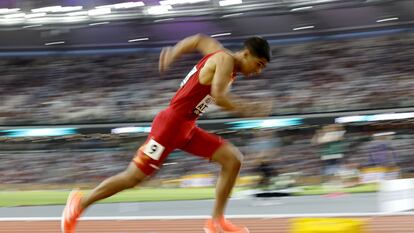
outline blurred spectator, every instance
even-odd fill
[[[384,133],[377,133],[373,135],[373,140],[369,145],[370,154],[368,167],[369,166],[380,166],[387,167],[396,166],[397,162],[396,157],[394,150],[391,145],[394,132],[386,132]]]
[[[279,151],[280,143],[279,139],[273,130],[256,130],[247,146],[248,152],[246,156],[251,163],[247,165],[253,168],[255,173],[258,173],[261,177],[258,183],[258,187],[266,188],[271,185],[271,179],[275,176],[277,176],[277,170],[274,165],[277,163]]]
[[[360,173],[358,169],[358,164],[345,163],[340,166],[335,175],[340,179],[342,187],[352,187],[357,185],[360,184]]]
[[[324,126],[319,131],[318,129],[312,140],[313,143],[319,146],[320,150],[320,158],[323,164],[323,173],[326,179],[329,179],[336,174],[340,166],[346,150],[345,145],[344,139],[345,130],[342,125],[338,124],[334,124],[330,125]]]

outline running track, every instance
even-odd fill
[[[297,217],[358,217],[367,221],[367,227],[364,233],[414,233],[414,212],[399,213],[387,215],[378,211],[377,206],[377,198],[375,194],[362,194],[345,196],[337,198],[325,198],[321,196],[299,197],[288,198],[275,201],[262,201],[245,199],[241,200],[231,200],[228,212],[234,223],[248,226],[252,233],[290,233],[290,218]],[[157,203],[139,203],[105,204],[97,205],[90,209],[79,224],[77,233],[203,233],[202,227],[211,210],[212,200],[204,201],[169,202]],[[63,206],[47,206],[45,207],[30,207],[0,208],[0,233],[60,233],[59,219]]]
[[[168,233],[203,233],[202,227],[204,222],[204,219],[177,219],[163,220],[150,219],[146,220],[81,220],[78,227],[77,233]],[[406,215],[394,216],[371,216],[358,217],[367,221],[366,233],[412,233],[414,228],[414,216]],[[52,221],[0,221],[0,233],[56,233],[60,232],[60,224],[58,220]],[[289,233],[290,218],[276,218],[271,217],[267,218],[244,218],[232,219],[235,224],[242,224],[249,227],[252,233]]]

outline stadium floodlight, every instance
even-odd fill
[[[163,1],[159,1],[160,5],[171,5],[186,4],[190,4],[204,2],[208,2],[211,0],[165,0]]]
[[[371,136],[377,137],[384,136],[388,136],[395,135],[395,132],[384,132],[380,133],[376,133]]]
[[[33,18],[42,17],[47,15],[47,14],[43,12],[42,13],[38,13],[28,14],[24,16],[27,18]]]
[[[179,164],[176,162],[172,162],[168,163],[163,163],[163,166],[175,165]]]
[[[300,30],[311,29],[315,28],[315,26],[311,25],[310,26],[306,26],[293,28],[294,31]]]
[[[88,15],[91,16],[95,16],[109,14],[111,13],[111,9],[109,8],[101,8],[97,9],[93,9],[88,11]]]
[[[68,16],[81,16],[88,15],[88,11],[78,11],[76,12],[72,12],[65,14]]]
[[[0,18],[0,25],[12,25],[24,23],[26,19],[24,18],[11,18],[7,19],[3,18]]]
[[[128,40],[129,43],[134,42],[142,41],[146,41],[150,39],[148,38],[144,37],[146,38],[140,38],[132,39]]]
[[[29,25],[21,27],[24,29],[29,28],[40,27],[44,25],[40,24],[35,24],[33,25]]]
[[[65,41],[57,41],[55,42],[50,42],[44,44],[47,46],[54,45],[65,44]]]
[[[242,4],[242,0],[223,0],[219,2],[219,5],[222,6],[227,6],[239,4]]]
[[[21,8],[0,8],[0,14],[6,14],[15,13],[21,10],[19,9]]]
[[[211,37],[215,37],[228,36],[232,34],[229,32],[225,33],[223,33],[215,34],[211,35]]]
[[[49,6],[47,7],[37,8],[30,10],[34,13],[49,12],[55,13],[64,12],[68,12],[82,10],[83,8],[83,6],[70,6],[66,7],[58,6]]]
[[[91,23],[88,25],[91,26],[103,25],[111,23],[106,21],[105,22],[101,22]]]
[[[293,8],[289,11],[293,12],[298,11],[308,10],[313,8],[313,6],[304,6],[306,7],[301,7]]]
[[[304,0],[295,0],[297,1],[292,1],[292,3],[296,3],[296,4],[300,3],[311,4],[319,4],[328,3],[342,1],[340,0],[308,0],[302,1]]]
[[[66,7],[62,7],[56,11],[53,12],[67,12],[78,11],[83,9],[83,6],[68,6]]]
[[[56,10],[61,8],[61,6],[49,6],[47,7],[37,8],[30,10],[34,13],[48,12],[52,12]]]
[[[125,3],[112,4],[108,5],[104,5],[95,7],[97,9],[107,8],[120,9],[126,9],[140,7],[145,6],[145,3],[143,2],[123,2]]]
[[[155,22],[163,22],[172,21],[176,19],[174,18],[167,18],[163,19],[159,19],[152,21]]]
[[[161,5],[157,6],[153,6],[148,8],[146,12],[147,12],[147,14],[153,15],[157,15],[164,14],[168,13],[171,8],[172,10],[172,6],[170,5]]]
[[[241,12],[239,13],[227,14],[220,17],[221,18],[227,18],[241,16],[245,14]]]
[[[386,18],[375,21],[378,23],[390,21],[394,21],[400,19],[397,17],[394,17],[390,18]]]
[[[84,22],[89,19],[89,16],[81,15],[79,16],[74,16],[62,17],[59,22],[62,23],[71,23],[80,22]]]
[[[8,19],[15,18],[21,18],[26,16],[26,14],[24,13],[14,13],[16,14],[12,14],[4,15],[4,18]]]
[[[125,9],[139,7],[145,6],[146,5],[142,2],[127,2],[123,3],[115,4],[114,7],[116,9]]]

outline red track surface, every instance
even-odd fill
[[[103,220],[101,221],[80,221],[77,231],[77,233],[191,233],[203,233],[202,227],[204,222],[203,220],[135,220],[109,221]],[[367,225],[366,233],[414,233],[414,216],[389,216],[387,217],[370,217],[360,218],[367,220]],[[56,221],[8,221],[6,222],[0,222],[0,233],[21,233],[25,232],[36,233],[60,233],[60,223]],[[288,218],[268,218],[266,219],[231,219],[234,223],[248,226],[251,233],[289,233],[289,229],[290,223]]]

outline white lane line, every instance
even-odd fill
[[[414,212],[376,212],[372,213],[335,213],[313,214],[285,214],[251,215],[226,215],[226,218],[240,218],[238,219],[253,218],[265,219],[274,218],[287,218],[310,217],[369,217],[392,216],[414,216]],[[79,220],[88,221],[96,221],[119,220],[175,220],[186,219],[190,220],[197,219],[207,219],[211,217],[207,215],[189,215],[187,216],[122,216],[88,217],[83,217]],[[58,221],[62,218],[58,217],[5,217],[0,219],[0,221]]]

